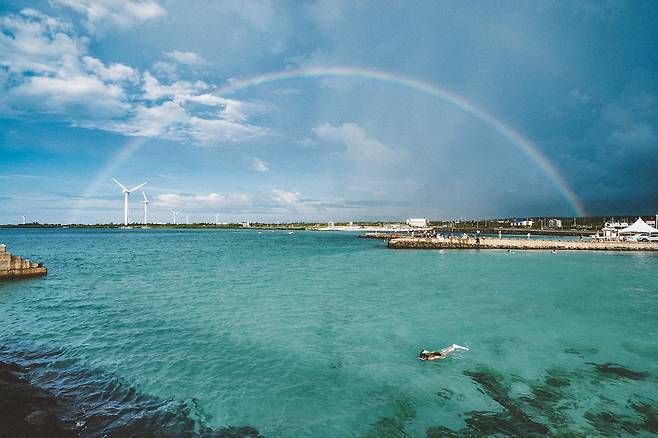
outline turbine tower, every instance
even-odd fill
[[[177,223],[177,218],[176,220],[177,215],[182,211],[176,211],[172,209],[170,209],[173,215],[173,224],[176,225]]]
[[[147,224],[147,210],[149,202],[144,192],[142,192],[143,194],[143,201],[141,201],[144,205],[144,220],[143,220],[145,227]]]
[[[113,177],[113,181],[119,185],[122,189],[124,194],[124,226],[128,226],[128,213],[129,197],[130,193],[140,188],[146,184],[148,183],[146,182],[145,182],[129,190],[123,185],[115,179]]]
[[[215,214],[215,226],[219,225],[218,224],[218,222],[219,214]],[[658,215],[657,216],[658,218]]]

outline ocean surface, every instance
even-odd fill
[[[0,229],[0,240],[11,252],[47,264],[48,277],[0,283],[0,359],[31,366],[33,382],[70,401],[78,410],[72,417],[83,436],[118,435],[151,429],[161,435],[192,435],[213,430],[230,436],[313,437],[534,435],[650,435],[658,432],[658,255],[641,253],[461,251],[388,251],[385,241],[361,239],[350,233],[190,230],[37,230]],[[422,362],[415,358],[421,349],[439,349],[454,343],[471,348],[440,361]]]

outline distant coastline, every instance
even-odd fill
[[[499,233],[514,235],[524,235],[528,233],[561,236],[585,236],[594,234],[601,229],[604,223],[611,216],[598,216],[574,218],[560,217],[563,227],[546,227],[551,217],[546,217],[534,217],[531,226],[512,226],[515,218],[469,220],[461,220],[429,221],[427,229],[433,229],[443,233]],[[268,223],[264,222],[222,223],[197,222],[188,224],[158,223],[149,223],[145,226],[141,223],[129,223],[127,228],[168,229],[215,229],[238,230],[279,230],[348,231],[371,232],[408,232],[415,229],[411,227],[406,227],[402,221],[391,221],[373,220],[371,221],[337,222],[328,226],[326,222],[302,222]],[[33,222],[24,224],[0,224],[0,229],[58,229],[65,228],[88,229],[117,229],[126,228],[123,224],[117,223],[82,224],[66,224]],[[633,218],[642,217],[652,219],[653,215],[617,215],[613,217]],[[401,226],[399,230],[394,229]]]

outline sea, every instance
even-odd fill
[[[647,253],[468,250],[389,250],[384,240],[360,239],[356,233],[299,231],[132,229],[0,229],[0,240],[12,253],[44,263],[49,270],[47,277],[0,282],[0,360],[28,366],[32,383],[67,401],[73,410],[69,419],[82,436],[438,437],[443,436],[648,436],[658,433],[658,254]],[[455,343],[469,348],[430,363],[416,359],[421,349],[437,350]]]

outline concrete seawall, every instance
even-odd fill
[[[47,269],[40,263],[35,263],[12,254],[7,251],[5,245],[0,244],[0,280],[27,277],[47,275]]]
[[[600,242],[573,240],[575,241],[527,239],[515,239],[481,238],[479,245],[474,238],[461,239],[457,238],[447,239],[402,237],[389,240],[388,247],[394,249],[498,249],[521,250],[573,250],[596,251],[658,251],[658,243],[630,242]]]

